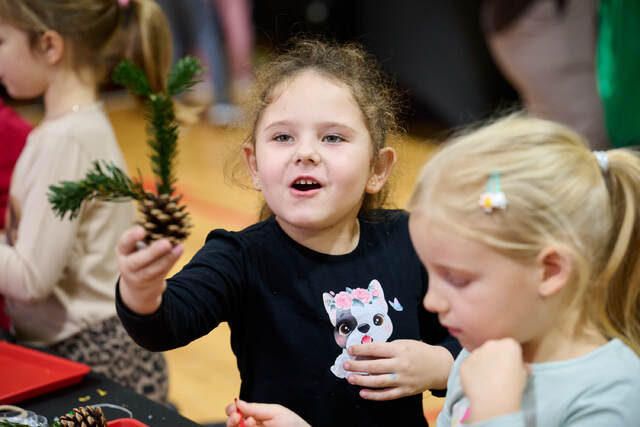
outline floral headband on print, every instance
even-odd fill
[[[507,199],[505,194],[501,191],[500,184],[500,173],[492,173],[487,184],[486,192],[481,195],[479,202],[480,205],[486,213],[492,213],[494,209],[498,209],[505,210],[507,206]]]
[[[347,287],[345,291],[341,291],[337,295],[333,291],[329,293],[334,297],[333,302],[330,303],[332,309],[336,308],[345,310],[349,310],[354,305],[359,305],[363,306],[366,304],[372,304],[375,298],[380,297],[380,291],[376,288],[370,285],[368,289],[360,288],[352,289]]]

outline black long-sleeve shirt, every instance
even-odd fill
[[[128,310],[118,296],[117,305],[118,313],[130,335],[142,346],[152,350],[161,351],[183,346],[209,332],[221,322],[228,321],[231,331],[231,347],[236,356],[242,381],[240,397],[247,401],[279,403],[296,412],[313,426],[359,425],[374,426],[397,425],[400,419],[404,425],[427,425],[423,413],[421,395],[383,402],[369,401],[358,396],[359,388],[338,377],[331,369],[344,349],[337,344],[347,336],[358,340],[389,341],[397,339],[414,339],[448,348],[455,358],[460,349],[459,344],[439,324],[436,316],[423,310],[422,301],[427,289],[427,275],[414,250],[409,237],[407,215],[402,211],[378,211],[375,220],[360,218],[361,230],[359,245],[351,253],[343,255],[322,254],[298,244],[285,234],[273,217],[238,232],[215,230],[208,235],[205,245],[180,272],[170,279],[160,308],[152,315],[140,316]]]

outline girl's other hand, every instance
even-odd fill
[[[137,226],[123,233],[116,247],[116,254],[118,266],[121,275],[119,287],[122,300],[129,309],[139,314],[150,314],[156,311],[162,302],[162,294],[166,287],[165,277],[184,250],[182,243],[174,247],[167,239],[161,239],[137,250],[138,243],[144,239],[145,231],[143,227]]]
[[[524,362],[522,356],[522,348],[518,342],[510,338],[488,341],[473,351],[467,359],[463,361],[460,367],[461,384],[465,395],[469,400],[470,410],[469,422],[473,423],[482,421],[502,415],[519,411],[521,407],[521,402],[530,369]]]
[[[453,357],[444,347],[431,345],[415,340],[402,339],[389,342],[374,343],[355,345],[349,348],[349,354],[353,356],[365,357],[371,360],[351,360],[344,363],[344,370],[367,373],[371,375],[349,374],[347,380],[352,384],[365,387],[360,393],[360,397],[371,400],[389,400],[417,394],[429,389],[444,389],[453,363]]]
[[[280,405],[276,404],[247,403],[241,400],[237,400],[237,406],[235,402],[230,404],[224,409],[228,417],[226,424],[229,427],[242,426],[241,420],[244,420],[244,426],[249,427],[261,426],[270,427],[309,427],[309,424],[292,411]],[[241,411],[242,415],[238,413],[236,409]]]

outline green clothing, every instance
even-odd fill
[[[605,113],[605,120],[610,139],[613,146],[618,147],[640,144],[640,0],[601,0],[599,7],[599,30],[597,52],[597,82]]]

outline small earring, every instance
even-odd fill
[[[254,181],[253,185],[255,190],[261,190],[261,183],[259,178],[255,178]]]

